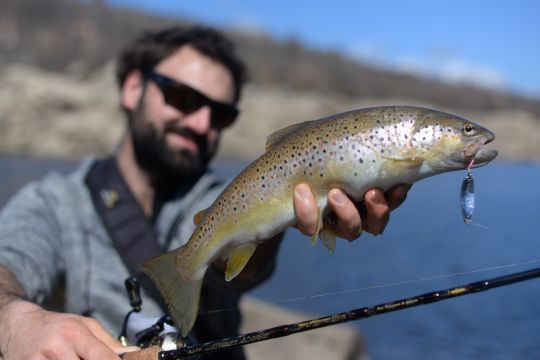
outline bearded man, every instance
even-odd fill
[[[13,197],[0,214],[0,354],[9,359],[119,359],[117,354],[128,351],[114,338],[120,331],[125,314],[131,309],[123,284],[127,277],[136,276],[142,284],[143,309],[128,326],[128,332],[133,334],[152,324],[166,312],[163,302],[150,281],[140,271],[140,267],[147,259],[185,244],[192,232],[194,214],[210,205],[224,186],[209,169],[209,163],[215,154],[223,131],[233,124],[239,113],[237,106],[245,78],[244,66],[238,58],[230,41],[213,29],[197,27],[187,29],[174,27],[142,34],[120,54],[117,69],[121,105],[127,118],[126,131],[116,152],[105,158],[88,158],[70,175],[50,174],[40,181],[27,185]],[[199,342],[238,334],[240,319],[238,303],[243,292],[256,286],[271,275],[282,235],[260,245],[242,274],[229,283],[223,280],[224,264],[218,261],[208,270],[203,287],[200,308],[202,314],[212,309],[233,309],[199,316],[193,331]],[[328,202],[336,216],[336,233],[344,239],[354,239],[364,230],[376,234],[381,233],[387,222],[390,209],[399,205],[405,198],[407,188],[400,185],[386,195],[376,189],[368,191],[364,198],[366,212],[361,215],[355,206],[340,189],[331,189]],[[317,226],[317,206],[309,187],[302,184],[295,189],[294,200],[298,228],[307,235],[315,233]],[[40,304],[56,292],[60,278],[64,279],[64,313],[46,310]],[[242,359],[245,355],[240,347],[225,353],[217,353],[206,358]]]

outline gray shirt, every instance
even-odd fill
[[[85,184],[85,178],[95,159],[86,159],[72,174],[66,175],[51,173],[41,180],[27,185],[10,200],[0,214],[0,264],[10,269],[23,287],[29,299],[41,303],[53,294],[60,276],[65,274],[65,310],[72,313],[88,314],[97,319],[114,335],[119,334],[124,316],[130,308],[123,281],[130,275],[115,248],[94,207],[88,190]],[[158,243],[165,244],[165,238],[179,213],[183,215],[169,249],[177,248],[187,242],[194,228],[193,217],[197,212],[208,207],[224,186],[211,187],[217,181],[211,173],[206,173],[186,195],[165,204],[155,221]],[[162,312],[157,303],[143,292],[143,313],[147,316],[161,316]]]

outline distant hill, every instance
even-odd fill
[[[92,153],[101,154],[111,152],[122,133],[125,123],[118,104],[117,88],[114,83],[112,60],[120,48],[140,30],[173,24],[190,24],[186,20],[161,18],[130,10],[110,9],[101,1],[48,0],[2,0],[0,15],[0,126],[0,154],[21,154],[43,157],[62,157],[79,158]],[[314,51],[293,40],[277,42],[266,35],[225,30],[234,40],[249,66],[252,80],[243,95],[240,118],[222,139],[220,157],[250,160],[264,151],[265,137],[275,130],[297,122],[314,119],[355,108],[394,104],[425,106],[451,112],[487,126],[498,135],[494,145],[500,152],[499,159],[540,161],[540,100],[468,86],[453,85],[362,64],[337,53]]]
[[[248,64],[252,80],[255,84],[286,87],[296,90],[316,91],[334,96],[384,98],[416,98],[441,106],[478,110],[512,108],[540,114],[540,100],[466,85],[447,84],[434,80],[374,67],[349,58],[339,53],[310,50],[293,39],[279,43],[264,34],[252,34],[224,29],[235,41],[239,51]],[[0,17],[0,65],[16,62],[34,65],[43,69],[87,75],[110,60],[124,44],[142,29],[161,27],[168,24],[191,24],[187,19],[157,17],[133,10],[108,8],[103,0],[86,1],[68,0],[4,0]]]

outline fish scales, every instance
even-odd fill
[[[459,117],[424,108],[412,107],[380,107],[357,110],[291,126],[273,134],[268,138],[267,151],[233,179],[210,207],[196,217],[197,228],[185,246],[146,263],[143,269],[157,285],[170,308],[172,317],[185,335],[193,325],[198,305],[201,282],[208,266],[219,257],[227,258],[226,280],[232,279],[243,269],[259,242],[272,237],[296,222],[292,199],[294,188],[301,183],[307,183],[315,195],[319,209],[320,236],[325,246],[333,251],[336,236],[323,219],[327,209],[327,192],[334,187],[342,188],[355,200],[360,200],[368,188],[376,187],[386,190],[400,183],[412,183],[422,178],[444,172],[465,168],[472,158],[480,165],[489,162],[497,153],[483,150],[481,146],[495,138],[490,131]]]

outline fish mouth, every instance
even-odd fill
[[[491,161],[498,155],[498,151],[494,149],[490,149],[480,148],[476,153],[474,156],[474,160],[472,166],[472,168],[480,167],[487,164]]]
[[[494,159],[498,154],[498,150],[492,149],[484,148],[485,145],[491,142],[495,139],[495,135],[489,131],[487,133],[473,141],[462,151],[454,154],[452,157],[453,161],[463,166],[474,168],[484,166]]]

